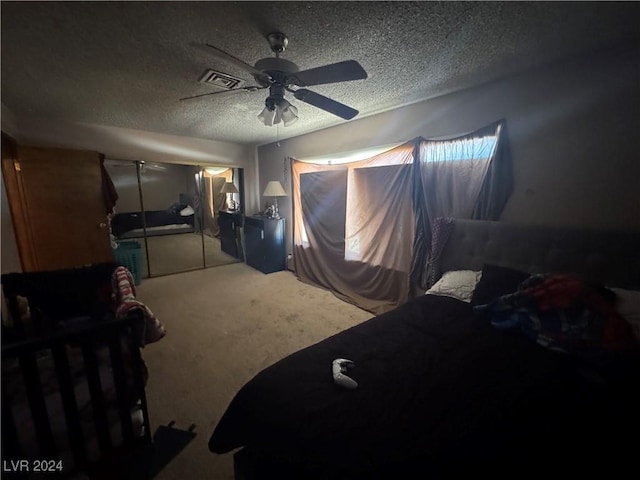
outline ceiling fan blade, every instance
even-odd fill
[[[353,60],[345,61],[314,68],[294,73],[289,78],[290,83],[300,86],[308,86],[356,80],[367,79],[367,73],[357,61]]]
[[[269,83],[272,80],[270,76],[264,72],[224,51],[212,45],[208,44],[190,43],[190,45],[205,51],[229,62],[259,78]]]
[[[207,96],[216,95],[233,94],[246,91],[252,92],[255,91],[260,90],[268,87],[247,86],[249,87],[243,87],[230,90],[219,91],[206,93],[187,97],[182,98],[178,99],[181,101],[185,100],[189,100],[203,97]]]
[[[357,115],[358,115],[359,111],[327,97],[306,89],[300,89],[295,91],[294,92],[294,97],[299,100],[317,107],[328,112],[347,120],[351,119]]]

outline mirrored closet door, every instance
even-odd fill
[[[137,265],[130,266],[140,278],[152,277],[239,262],[243,258],[239,247],[235,255],[225,252],[223,245],[226,241],[220,225],[220,216],[231,211],[241,219],[240,202],[243,186],[241,169],[225,167],[205,167],[190,165],[113,160],[106,159],[105,166],[119,195],[111,222],[112,237],[116,261],[123,256],[136,257]],[[237,232],[239,226],[237,220],[232,227],[239,246],[240,238]]]
[[[241,202],[239,201],[241,186],[238,169],[228,168],[206,167],[201,173],[201,181],[204,204],[203,208],[204,220],[203,236],[206,267],[235,263],[244,259],[240,240],[240,230],[242,223]]]

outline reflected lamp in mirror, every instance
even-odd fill
[[[227,198],[228,209],[232,211],[237,211],[239,206],[237,202],[233,198],[233,194],[238,193],[237,187],[231,182],[225,182],[220,192],[225,194]]]
[[[274,196],[274,202],[273,206],[267,209],[267,216],[270,216],[272,218],[280,218],[278,210],[277,197],[286,196],[288,195],[279,181],[269,181],[262,195],[266,197]]]

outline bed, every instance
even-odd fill
[[[640,425],[638,384],[640,360],[631,311],[619,315],[618,294],[636,295],[640,285],[640,232],[600,231],[525,226],[483,221],[455,220],[444,248],[432,265],[442,281],[452,272],[466,272],[476,278],[471,285],[456,285],[453,291],[434,285],[432,291],[401,306],[290,355],[257,374],[239,390],[219,420],[209,440],[209,449],[216,454],[234,453],[236,480],[305,478],[320,479],[457,478],[490,474],[491,478],[521,478],[528,475],[595,474],[600,467],[609,477],[633,464]],[[519,323],[505,329],[503,306],[533,290],[525,285],[569,278],[586,291],[607,297],[616,308],[603,325],[618,327],[614,336],[579,337],[580,341],[560,335],[533,336]],[[330,367],[335,358],[353,359],[355,366],[348,374],[359,384],[353,391],[334,384]],[[581,312],[591,312],[579,296]],[[557,340],[543,345],[541,338]]]
[[[107,472],[112,476],[125,478],[126,464],[135,452],[151,442],[145,387],[148,374],[139,348],[159,340],[164,336],[164,329],[147,307],[136,300],[133,279],[126,268],[107,263],[74,269],[40,272],[6,274],[2,276],[2,285],[8,308],[3,309],[2,362],[2,437],[4,474],[9,478],[38,478],[36,468],[54,478],[65,478],[82,473],[98,479]]]
[[[195,230],[195,212],[191,206],[184,204],[175,204],[165,210],[153,210],[141,212],[127,212],[115,214],[111,220],[111,226],[112,234],[118,239],[127,239],[143,237],[145,234],[145,226],[147,236],[169,235],[183,233],[193,233]]]

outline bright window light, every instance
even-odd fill
[[[489,160],[494,154],[497,142],[497,136],[492,135],[488,136],[469,139],[444,141],[429,142],[422,148],[422,162],[456,161],[475,160]]]
[[[210,175],[214,176],[219,175],[225,172],[230,169],[227,167],[206,167],[204,170]]]
[[[397,147],[403,143],[398,143],[396,144],[374,147],[329,155],[318,156],[314,157],[309,157],[297,160],[308,163],[327,165],[335,165],[364,160],[375,156]]]

